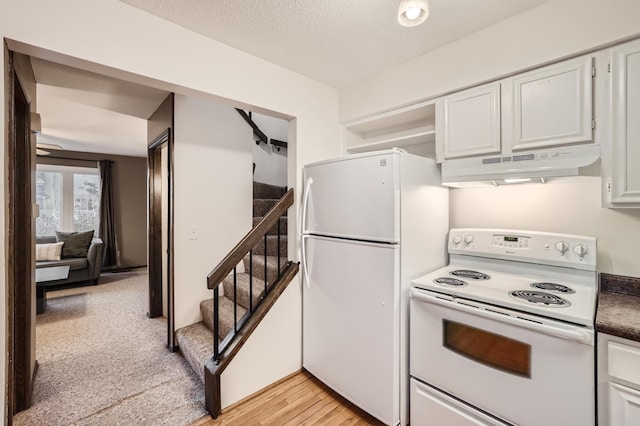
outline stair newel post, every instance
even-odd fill
[[[251,249],[249,252],[249,311],[253,313],[253,253]]]
[[[214,290],[213,319],[213,357],[215,362],[217,363],[219,359],[219,346],[218,342],[219,328],[219,286],[215,286]]]

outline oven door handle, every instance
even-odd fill
[[[594,338],[589,334],[579,330],[569,330],[535,322],[511,316],[508,314],[503,314],[486,310],[480,307],[474,307],[471,302],[464,304],[457,302],[453,297],[447,296],[437,297],[426,294],[419,290],[413,289],[411,293],[411,297],[421,301],[468,313],[485,318],[531,330],[568,340],[586,344],[592,344]]]

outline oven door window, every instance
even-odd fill
[[[531,377],[531,346],[513,339],[509,338],[453,321],[443,320],[443,345],[450,350],[488,366],[513,374],[529,378]]]

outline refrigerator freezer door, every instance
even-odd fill
[[[307,202],[304,206],[303,233],[357,239],[371,241],[398,242],[400,238],[399,193],[399,153],[388,152],[383,154],[341,159],[310,165],[304,168],[304,184],[306,191],[303,199]]]
[[[304,239],[310,284],[303,288],[303,364],[305,368],[329,386],[359,407],[387,424],[399,424],[399,358],[400,354],[399,337],[399,245],[367,243],[321,237],[310,236]]]

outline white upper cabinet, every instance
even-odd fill
[[[500,152],[501,148],[500,133],[500,83],[494,83],[459,92],[443,98],[443,129],[442,134],[444,141],[444,159],[475,155],[495,154]]]
[[[448,95],[442,98],[443,119],[436,121],[436,146],[439,162],[462,157],[481,156],[495,154],[509,155],[514,152],[550,147],[558,147],[569,144],[593,142],[593,57],[589,55],[543,67],[492,83]]]
[[[503,138],[504,151],[528,150],[544,147],[592,141],[593,137],[593,81],[593,58],[589,56],[567,61],[538,69],[504,80],[502,84],[503,96],[509,96],[511,108],[503,108],[504,131]]]
[[[608,176],[602,176],[606,182],[610,206],[615,207],[640,207],[640,140],[640,39],[610,48],[610,68],[611,78],[610,115],[610,139],[608,170]]]

